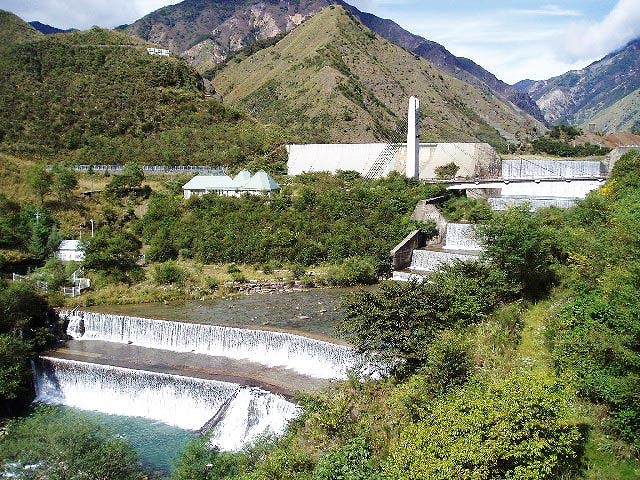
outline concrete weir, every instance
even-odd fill
[[[224,450],[238,450],[264,432],[280,434],[288,422],[299,413],[299,407],[290,401],[297,391],[315,392],[329,385],[330,379],[344,377],[348,369],[356,365],[356,357],[351,347],[286,333],[236,328],[79,311],[58,312],[69,320],[67,332],[73,339],[67,341],[63,347],[47,352],[33,363],[37,401],[63,405],[110,414],[141,417],[198,432],[208,432],[213,444]]]

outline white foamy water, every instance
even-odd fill
[[[477,241],[475,235],[475,225],[467,223],[447,223],[444,249],[453,250],[476,251],[482,250],[481,246]]]
[[[224,450],[236,450],[265,432],[281,434],[288,422],[298,414],[299,408],[282,397],[254,387],[244,387],[231,383],[180,376],[42,356],[34,365],[36,401],[63,405],[110,414],[142,417],[189,430],[198,430],[215,416],[215,421],[210,424],[213,433],[212,442]]]
[[[312,377],[328,379],[335,378],[346,378],[347,371],[357,365],[356,356],[350,347],[287,333],[160,320],[92,312],[74,311],[61,311],[60,315],[69,317],[67,333],[74,338],[84,340],[98,340],[121,343],[131,343],[139,346],[183,352],[191,352],[251,361],[271,367],[281,366]]]

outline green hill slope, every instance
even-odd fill
[[[0,9],[0,49],[28,40],[37,38],[43,35],[30,25],[12,13]]]
[[[636,131],[640,130],[640,88],[639,88],[616,102],[612,105],[598,112],[584,123],[582,127],[587,127],[593,125],[597,131],[607,132],[630,131]]]
[[[214,76],[212,83],[228,102],[235,104],[261,119],[274,121],[300,134],[306,142],[321,141],[362,142],[387,139],[396,126],[405,122],[407,101],[412,94],[422,101],[422,139],[426,141],[446,140],[471,141],[479,140],[499,144],[506,138],[511,140],[529,135],[540,125],[533,120],[525,120],[493,95],[479,90],[441,71],[425,60],[379,37],[359,22],[342,7],[332,5],[305,22],[272,47],[262,50],[239,62],[232,61]]]
[[[202,78],[181,58],[148,55],[144,41],[117,32],[95,28],[88,31],[39,37],[7,47],[0,58],[0,147],[15,153],[46,155],[82,163],[122,163],[128,161],[156,164],[237,164],[263,160],[263,155],[274,150],[283,141],[284,133],[281,129],[263,125],[205,95]]]

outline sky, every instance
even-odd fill
[[[573,69],[582,68],[640,36],[640,0],[574,0],[552,1],[514,0],[351,0],[351,4],[364,11],[393,20],[411,32],[444,45],[453,54],[469,58],[508,83],[513,83],[526,78],[537,80],[559,75]],[[27,21],[37,20],[59,28],[88,28],[95,25],[111,28],[118,25],[129,23],[160,7],[179,2],[171,0],[0,0],[0,8],[11,11]]]

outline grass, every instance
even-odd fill
[[[607,434],[606,419],[606,409],[577,398],[574,400],[575,422],[584,425],[588,431],[586,440],[583,460],[584,468],[580,476],[586,480],[628,480],[640,478],[640,463],[637,452],[627,444],[614,438]],[[520,340],[515,350],[513,360],[510,364],[517,367],[530,369],[534,372],[547,377],[554,377],[551,355],[545,343],[544,330],[547,317],[553,314],[555,299],[552,298],[529,306],[522,314],[523,325],[520,336]]]
[[[184,273],[184,279],[179,283],[168,285],[159,285],[154,282],[154,265],[148,265],[143,268],[145,279],[132,285],[124,283],[115,283],[99,276],[90,274],[93,289],[75,298],[69,297],[62,299],[64,305],[68,307],[114,304],[128,304],[166,302],[194,299],[204,300],[236,293],[236,288],[226,287],[225,283],[232,282],[236,279],[241,278],[249,282],[291,282],[295,279],[293,273],[287,269],[277,269],[270,273],[265,273],[256,266],[250,265],[235,265],[239,271],[235,273],[229,273],[230,265],[226,264],[206,265],[193,260],[177,260],[176,264]],[[312,267],[315,277],[321,285],[328,267],[324,266]]]

